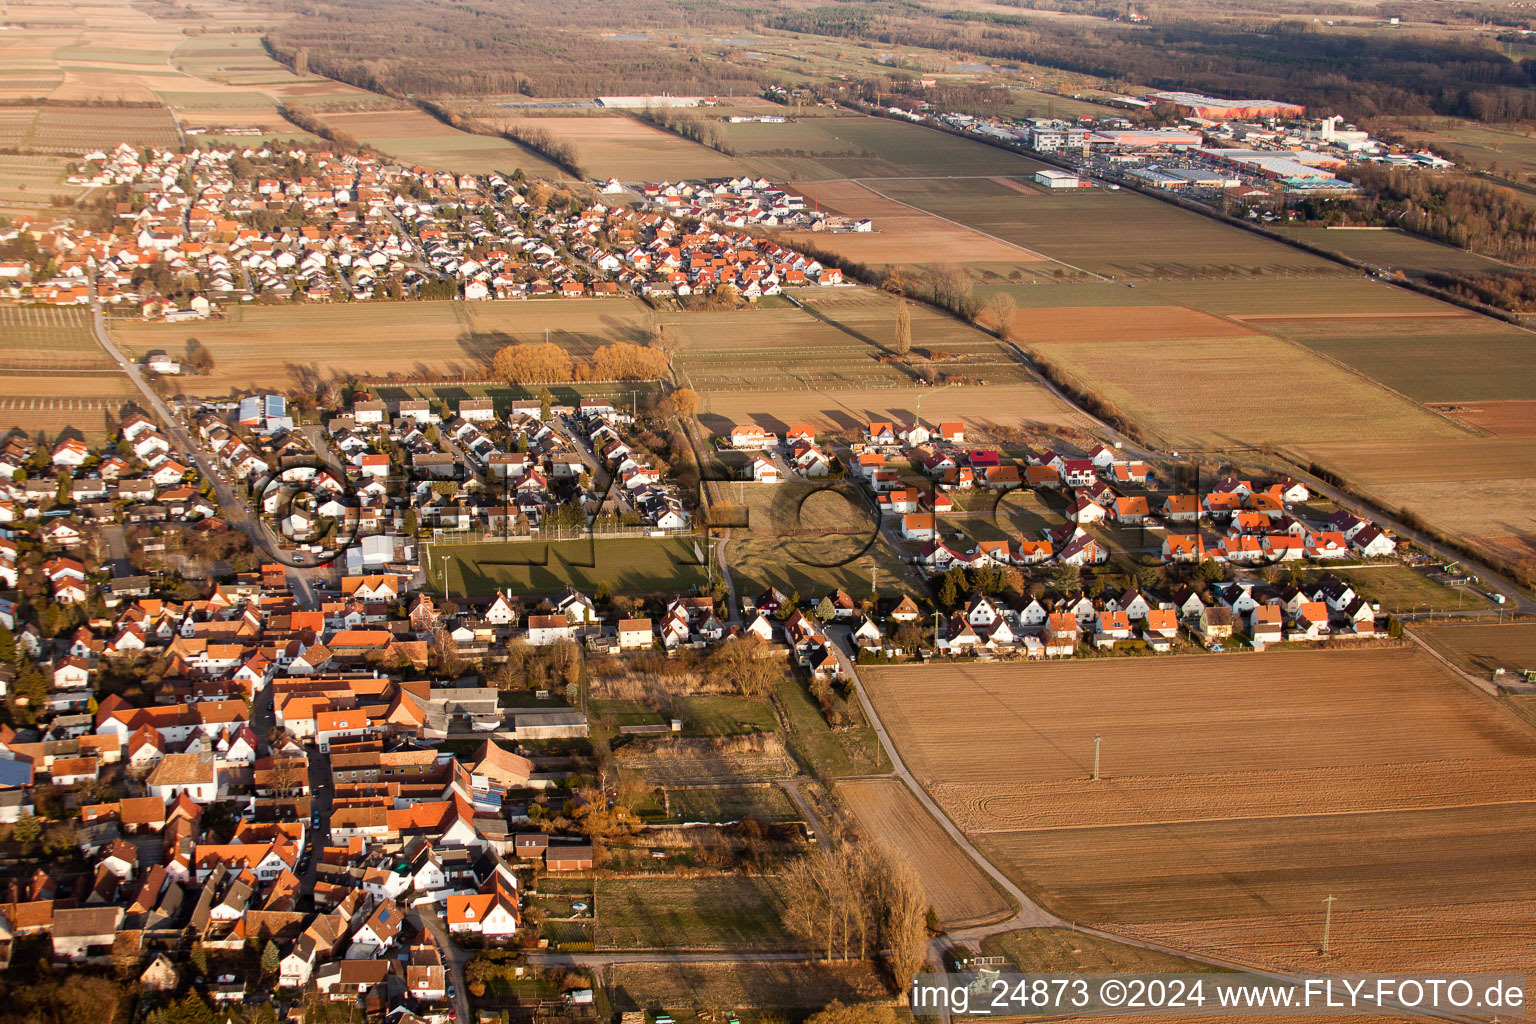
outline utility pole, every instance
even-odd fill
[[[1099,781],[1100,777],[1100,755],[1101,737],[1097,734],[1094,738],[1094,763],[1091,781]]]
[[[1328,955],[1330,943],[1331,915],[1332,905],[1337,898],[1331,894],[1324,901],[1326,906],[1325,917],[1325,925],[1322,942],[1322,955]]]

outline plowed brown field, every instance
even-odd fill
[[[951,816],[1018,881],[1063,917],[1257,963],[1298,969],[1313,960],[1320,939],[1324,896],[1336,895],[1332,968],[1530,967],[1536,898],[1536,735],[1416,649],[1378,647],[1357,650],[1137,659],[1045,665],[916,667],[867,671],[865,683],[912,770]],[[1095,736],[1102,736],[1101,781],[1090,782]]]

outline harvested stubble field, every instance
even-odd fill
[[[950,838],[899,780],[893,779],[842,780],[834,785],[837,794],[853,813],[862,832],[880,846],[888,856],[910,862],[919,875],[939,920],[951,928],[1003,918],[1012,912],[1010,904],[968,856]]]
[[[1016,313],[1012,322],[1015,337],[1023,344],[1039,342],[1136,342],[1195,338],[1204,339],[1243,339],[1257,336],[1260,332],[1228,319],[1180,306],[1167,305],[1086,306],[1024,309]]]
[[[908,303],[913,357],[931,360],[937,372],[989,385],[1017,383],[1033,379],[1016,353],[985,332],[957,318],[927,306]],[[847,289],[810,289],[797,297],[810,312],[883,351],[894,349],[899,301],[887,293],[869,288]]]
[[[589,116],[545,116],[526,118],[492,116],[481,119],[498,127],[503,124],[543,131],[573,146],[579,163],[588,177],[602,179],[614,177],[627,182],[655,182],[679,178],[698,179],[739,175],[746,169],[742,163],[702,145],[650,126],[633,117],[622,114],[602,114]],[[564,177],[558,172],[551,177]]]
[[[211,375],[181,378],[176,385],[192,394],[222,394],[232,390],[268,386],[300,369],[327,376],[357,374],[381,378],[397,373],[435,379],[462,374],[480,377],[497,350],[507,344],[551,340],[582,356],[611,341],[642,342],[648,329],[648,313],[637,300],[620,298],[471,303],[431,302],[233,307],[224,319],[175,325],[120,319],[110,324],[116,338],[135,356],[155,347],[179,354],[195,338],[215,356]]]
[[[1485,968],[1527,966],[1536,904],[1536,802],[1527,781],[1536,754],[1536,735],[1415,648],[1379,648],[1125,660],[1111,663],[880,669],[866,674],[866,684],[913,770],[954,820],[1062,917],[1256,962],[1293,967],[1309,963],[1320,937],[1322,897],[1334,893],[1336,964],[1344,969]],[[1095,735],[1103,736],[1102,781],[1089,783]]]
[[[1392,437],[1399,443],[1455,440],[1467,433],[1423,408],[1300,347],[1263,334],[1238,339],[1172,338],[1152,347],[1134,343],[1035,342],[1030,347],[1109,400],[1165,444],[1180,448],[1256,443],[1308,445],[1350,441],[1363,436]],[[1283,396],[1268,388],[1239,386],[1257,367],[1274,367],[1287,383]]]
[[[520,167],[528,176],[557,179],[567,175],[553,164],[523,147],[499,137],[473,134],[454,129],[416,108],[399,110],[324,114],[324,120],[330,127],[347,133],[387,154],[400,160],[459,173],[485,174],[495,171],[505,175]]]
[[[865,428],[870,420],[910,420],[917,397],[923,395],[922,407],[925,420],[964,420],[969,432],[990,423],[1012,428],[1034,428],[1065,431],[1086,431],[1091,424],[1081,412],[1066,404],[1038,382],[1016,384],[949,388],[934,393],[915,383],[907,387],[830,389],[818,386],[780,390],[721,390],[703,393],[701,420],[712,429],[734,423],[754,422],[772,430],[775,423],[813,425],[819,429],[851,434]]]
[[[95,338],[88,310],[80,308],[36,307],[2,307],[0,311],[0,335],[6,342],[0,349],[0,371],[45,369],[56,370],[104,369],[115,366]]]
[[[1345,442],[1303,446],[1304,455],[1339,474],[1386,508],[1406,508],[1423,516],[1434,526],[1514,559],[1536,559],[1536,470],[1536,438],[1467,438],[1458,439]]]
[[[1004,241],[881,196],[864,182],[845,180],[793,184],[789,187],[814,201],[820,208],[852,217],[873,219],[876,229],[869,233],[787,233],[788,244],[802,243],[829,250],[850,261],[874,265],[941,263],[980,263],[1003,264],[1040,271],[1053,264],[1026,248]]]
[[[877,361],[883,349],[858,331],[842,328],[794,308],[756,308],[752,310],[693,314],[668,322],[684,339],[676,360],[683,380],[701,392],[733,388],[777,388],[814,386],[832,389],[899,386],[914,382],[912,373],[896,365]]]
[[[70,154],[84,153],[97,149],[110,149],[121,141],[172,149],[179,146],[180,138],[170,112],[164,107],[107,108],[50,106],[40,110],[30,146],[37,151]]]
[[[1099,189],[1064,190],[1067,194],[1030,196],[984,178],[968,180],[968,194],[935,193],[925,181],[882,182],[880,191],[895,199],[977,228],[1073,266],[1115,278],[1141,281],[1218,279],[1297,276],[1355,276],[1355,271],[1156,200],[1125,191],[1111,192]],[[1138,260],[1137,254],[1159,254]]]

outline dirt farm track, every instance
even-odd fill
[[[1335,895],[1333,968],[1371,970],[1536,967],[1536,785],[1531,782],[1536,734],[1413,648],[1366,649],[1094,661],[1054,664],[883,668],[867,672],[864,683],[914,773],[957,824],[1017,882],[1062,917],[1270,966],[1296,969],[1316,959],[1325,896]],[[1091,782],[1094,736],[1102,736],[1102,780]]]

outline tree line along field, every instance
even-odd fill
[[[1293,968],[1311,962],[1320,938],[1322,897],[1334,893],[1335,965],[1352,970],[1512,968],[1523,962],[1535,931],[1536,883],[1530,870],[1536,806],[1525,783],[1536,751],[1536,735],[1414,648],[1377,648],[1047,665],[877,669],[865,674],[866,687],[914,773],[952,818],[1018,882],[1060,916],[1248,962]],[[1091,783],[1094,736],[1102,736],[1101,782]]]

